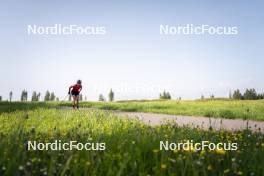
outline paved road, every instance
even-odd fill
[[[264,132],[264,121],[243,120],[239,119],[231,119],[213,118],[203,117],[185,116],[177,115],[157,114],[151,113],[129,112],[122,112],[118,111],[117,114],[130,118],[137,118],[148,124],[153,125],[159,125],[169,120],[172,121],[176,122],[179,126],[188,125],[195,127],[198,126],[202,128],[207,129],[211,126],[212,128],[217,130],[224,129],[232,131],[237,130],[242,130],[248,128],[254,131],[260,130],[263,134]]]

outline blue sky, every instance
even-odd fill
[[[66,96],[68,86],[75,82],[79,78],[83,80],[83,94],[90,100],[97,100],[100,92],[106,96],[110,89],[113,88],[117,99],[148,99],[157,98],[159,93],[164,89],[170,92],[174,98],[181,97],[185,99],[192,99],[199,98],[203,93],[206,97],[211,94],[222,97],[228,95],[229,90],[251,88],[255,88],[260,92],[264,91],[263,70],[264,63],[263,54],[264,38],[263,33],[264,29],[263,18],[264,20],[263,2],[259,1],[236,0],[232,1],[168,1],[164,0],[154,1],[30,1],[18,1],[1,1],[0,8],[0,18],[1,22],[0,37],[1,82],[0,95],[7,100],[9,91],[13,91],[15,100],[19,98],[22,90],[26,89],[30,95],[35,90],[43,94],[47,89],[53,92],[62,99]],[[80,26],[101,25],[106,27],[107,34],[103,36],[55,36],[27,35],[27,26],[32,24],[47,26],[58,24],[68,25],[75,24]],[[190,24],[199,25],[205,24],[219,26],[238,26],[238,35],[211,36],[207,35],[194,35],[160,36],[159,31],[160,24],[166,24],[174,26]]]

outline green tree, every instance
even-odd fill
[[[50,95],[49,101],[50,100],[51,101],[55,101],[56,97],[53,91]]]
[[[37,101],[41,100],[40,99],[41,94],[40,91],[37,95]]]
[[[27,101],[28,95],[27,91],[25,90],[23,90],[21,94],[21,101]]]
[[[105,97],[101,94],[99,96],[99,101],[105,102],[103,101],[105,101]]]
[[[109,99],[110,102],[114,101],[114,93],[112,89],[110,89],[110,91],[108,95]]]
[[[246,89],[246,90],[243,97],[244,97],[245,100],[254,100],[258,99],[257,93],[255,89],[254,88],[252,89]]]
[[[12,101],[13,93],[14,92],[10,91],[9,96],[9,101],[11,102]]]
[[[49,101],[50,99],[50,92],[47,90],[44,97],[44,101]]]
[[[0,96],[0,101],[2,101],[2,96]]]
[[[238,100],[243,99],[243,98],[242,94],[241,94],[239,89],[235,90],[232,97],[234,97],[232,98]]]
[[[38,99],[36,91],[33,91],[31,99],[31,101],[38,101]]]
[[[162,99],[171,99],[171,96],[169,92],[167,92],[164,90],[161,94],[160,92],[159,98]]]
[[[264,99],[264,93],[260,94],[258,94],[258,99]]]

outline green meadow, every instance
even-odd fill
[[[234,132],[209,130],[208,131],[197,128],[191,128],[187,126],[180,127],[174,122],[159,126],[152,127],[142,123],[141,121],[121,118],[111,111],[103,110],[115,110],[145,112],[201,116],[263,120],[263,101],[237,101],[215,100],[206,100],[202,101],[145,101],[103,102],[80,102],[81,110],[72,110],[64,106],[71,106],[70,102],[0,102],[0,175],[264,175],[264,135],[259,132],[253,133],[247,130]],[[160,150],[160,141],[177,143],[191,139],[195,142],[209,141],[215,143],[237,143],[238,150],[194,150],[190,148],[186,150]],[[80,143],[105,143],[105,150],[28,150],[28,141],[35,141],[41,143],[51,143],[57,140],[63,142],[76,141]]]
[[[264,135],[259,132],[253,133],[247,130],[234,132],[206,130],[198,129],[199,128],[180,127],[175,123],[169,123],[165,125],[152,127],[144,124],[138,120],[134,120],[121,118],[111,112],[93,109],[84,109],[76,110],[57,108],[58,104],[32,103],[21,104],[17,103],[12,103],[4,107],[1,103],[0,126],[0,175],[104,175],[191,175],[263,175],[264,171]],[[27,141],[33,141],[51,143],[57,140],[64,142],[68,142],[72,140],[82,143],[90,142],[91,143],[105,143],[105,150],[58,150],[54,151],[50,150],[28,150]],[[193,139],[194,142],[209,141],[215,143],[237,143],[238,150],[195,150],[191,147],[187,150],[160,150],[160,141],[179,142]],[[172,108],[176,102],[153,102],[152,106],[152,110],[163,113],[167,111],[159,111],[158,105],[167,104],[171,106],[168,111]],[[91,104],[93,103],[84,103],[81,105],[89,107],[104,106],[103,103]],[[110,103],[111,107],[118,107],[121,103]],[[148,106],[149,102],[141,102],[144,108]],[[127,107],[131,102],[126,102],[123,107]],[[131,106],[136,103],[132,102]],[[138,108],[142,107],[133,105]],[[235,102],[231,102],[236,106]],[[254,102],[257,104],[262,102]]]
[[[80,102],[80,108],[92,108],[108,110],[118,110],[132,112],[146,112],[168,114],[177,115],[198,116],[234,119],[264,120],[264,100],[237,100],[219,99],[213,100],[207,99],[209,100],[183,100],[179,101],[173,100],[142,100],[138,101],[134,100],[130,101],[104,102]],[[27,110],[34,109],[39,107],[46,108],[50,108],[71,107],[71,102],[12,102],[11,104],[7,102],[0,102],[0,112],[11,112],[17,110]]]
[[[180,101],[170,100],[156,100],[152,101],[134,101],[108,102],[81,102],[80,106],[83,107],[95,108],[111,110],[116,110],[136,112],[146,112],[157,113],[178,115],[197,116],[214,117],[218,117],[232,119],[240,118],[241,119],[264,120],[264,100],[204,100],[188,101],[184,100]],[[60,106],[70,106],[70,103],[64,103]]]

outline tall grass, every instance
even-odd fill
[[[179,127],[173,123],[154,127],[148,126],[136,120],[121,119],[114,114],[98,110],[89,110],[85,109],[77,111],[72,110],[58,109],[36,108],[37,109],[26,111],[18,111],[0,114],[0,175],[242,175],[262,175],[264,172],[264,135],[260,133],[252,133],[249,131],[240,131],[232,133],[223,131],[204,131],[200,129],[184,127]],[[91,141],[94,142],[106,142],[106,151],[79,151],[75,150],[71,151],[27,151],[25,144],[28,140],[35,140],[41,142],[52,142],[55,140],[61,140],[66,142],[72,140],[76,140],[83,143]],[[215,142],[238,142],[238,151],[228,151],[224,152],[210,151],[184,151],[180,150],[170,151],[159,150],[159,140],[174,142],[179,142],[182,140],[193,140],[197,142],[204,140]],[[114,107],[119,103],[113,103]]]
[[[199,116],[212,117],[217,117],[233,119],[239,118],[240,119],[264,120],[264,100],[219,100],[187,101],[164,100],[160,101],[156,100],[154,101],[133,101],[111,102],[81,102],[79,107],[89,108],[93,108],[109,110],[117,110],[135,112],[145,112],[158,113],[178,115]],[[58,108],[66,106],[72,107],[71,102],[11,102],[13,103],[5,102],[0,102],[0,112],[11,112],[19,110],[32,110],[40,107],[45,108]]]
[[[244,119],[260,120],[264,120],[264,100],[245,100],[241,101],[237,100],[215,100],[193,101],[179,101],[169,100],[167,101],[131,101],[115,102],[111,103],[107,102],[82,102],[81,105],[83,107],[89,107],[102,109],[117,110],[125,111],[142,112],[147,112],[168,114],[181,115],[198,116],[213,117],[217,117],[233,119],[237,118]],[[70,104],[68,103],[63,104],[64,107]]]

